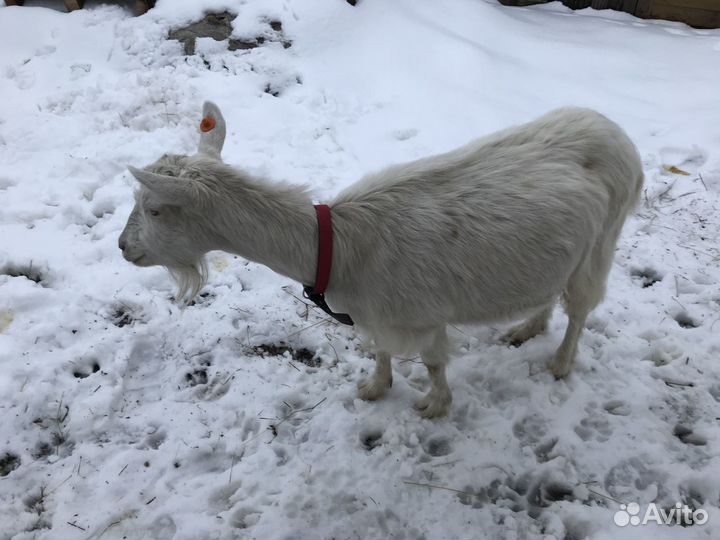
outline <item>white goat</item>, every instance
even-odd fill
[[[360,398],[372,400],[382,397],[392,383],[390,355],[420,352],[431,381],[430,392],[415,404],[424,418],[446,415],[453,399],[444,374],[448,358],[447,323],[485,323],[530,316],[505,337],[519,344],[544,331],[557,299],[562,295],[570,323],[549,370],[557,377],[565,377],[573,367],[578,339],[588,314],[602,299],[618,236],[626,217],[637,202],[643,181],[641,162],[633,144],[618,125],[590,109],[558,109],[533,122],[482,138],[451,152],[387,168],[352,185],[331,202],[335,245],[327,301],[335,310],[350,314],[360,329],[374,339],[377,348],[375,374],[358,385]],[[196,294],[208,275],[202,256],[210,250],[225,250],[260,263],[305,285],[314,283],[318,253],[318,224],[310,197],[303,187],[273,184],[226,165],[219,159],[225,136],[225,122],[217,106],[205,102],[203,115],[215,121],[215,128],[202,135],[196,156],[165,155],[143,170],[129,168],[142,185],[119,244],[125,258],[139,266],[164,265],[179,282],[181,296]]]

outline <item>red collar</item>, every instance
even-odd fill
[[[341,314],[333,312],[326,303],[324,297],[330,278],[332,267],[333,243],[333,230],[331,216],[331,210],[329,205],[314,205],[318,223],[318,259],[315,286],[304,286],[304,292],[305,296],[312,301],[325,312],[343,324],[354,325],[352,318],[347,314]]]
[[[332,266],[333,242],[333,232],[330,206],[321,204],[314,206],[317,215],[318,227],[318,258],[316,278],[313,292],[317,294],[324,294],[327,288],[329,282]]]

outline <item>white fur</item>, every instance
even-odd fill
[[[360,329],[374,339],[377,349],[375,375],[359,384],[359,395],[366,399],[380,399],[392,382],[390,355],[420,353],[431,377],[431,391],[416,404],[425,418],[447,414],[452,398],[444,373],[448,360],[447,323],[486,323],[531,315],[527,321],[509,333],[507,339],[519,343],[544,331],[556,300],[562,296],[569,320],[567,332],[549,368],[556,377],[566,376],[573,367],[578,339],[589,311],[601,301],[619,232],[638,199],[644,176],[635,146],[617,125],[593,110],[569,108],[554,111],[535,121],[485,137],[448,153],[390,167],[360,180],[331,201],[334,230],[333,270],[326,300],[335,311],[349,313]],[[203,115],[215,117],[217,128],[201,136],[200,153],[194,156],[164,156],[143,171],[130,169],[143,185],[137,195],[137,203],[119,240],[125,258],[141,266],[165,265],[180,279],[182,293],[196,294],[204,280],[203,254],[212,249],[226,250],[261,263],[304,284],[313,284],[317,257],[317,223],[311,201],[304,188],[271,183],[225,165],[219,160],[226,126],[218,107],[206,102]]]

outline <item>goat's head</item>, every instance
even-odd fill
[[[179,288],[178,298],[193,297],[204,284],[207,273],[203,255],[214,247],[207,217],[211,211],[212,187],[207,181],[209,171],[221,164],[220,156],[226,133],[225,122],[218,107],[207,101],[203,107],[203,118],[198,153],[192,156],[164,155],[154,163],[141,170],[129,166],[130,171],[141,184],[135,195],[136,202],[118,242],[124,258],[138,266],[165,266],[177,281]]]

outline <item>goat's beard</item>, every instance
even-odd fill
[[[167,267],[167,269],[178,286],[178,291],[176,297],[178,303],[187,304],[195,297],[206,283],[208,276],[208,268],[205,259],[201,258],[196,263],[185,266]]]

